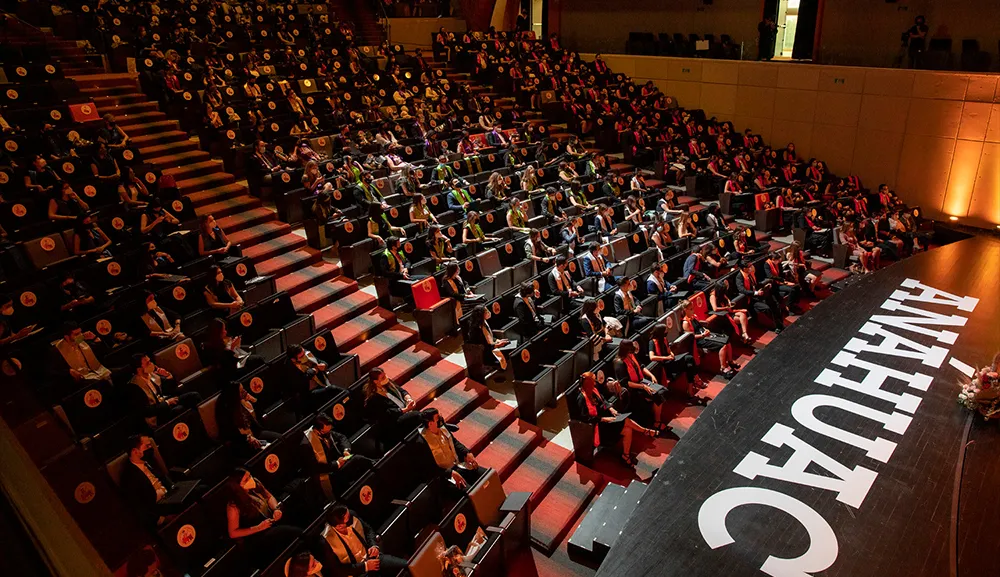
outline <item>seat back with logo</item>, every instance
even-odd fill
[[[43,269],[71,257],[68,249],[61,234],[52,234],[43,237],[27,241],[23,245],[26,252],[33,266],[37,269]]]
[[[495,470],[489,468],[475,485],[470,487],[468,491],[469,498],[473,505],[478,519],[483,525],[492,526],[497,526],[501,516],[500,509],[507,497],[500,480],[499,476]]]
[[[298,439],[301,435],[300,431],[298,434],[288,436],[274,442],[248,462],[246,466],[253,476],[263,483],[273,494],[280,494],[290,481],[294,478],[300,467],[300,461],[298,457],[299,446]]]
[[[166,463],[172,467],[184,467],[191,464],[209,449],[211,444],[198,409],[189,409],[169,422],[158,427],[154,433],[154,438]]]
[[[78,436],[88,435],[104,428],[112,421],[115,413],[115,401],[111,384],[106,380],[84,382],[84,386],[61,401],[61,405],[71,427]]]
[[[167,370],[174,376],[175,380],[180,381],[202,369],[202,365],[195,346],[191,338],[187,338],[177,343],[174,343],[156,352],[153,358],[155,364]]]
[[[217,506],[223,499],[222,494],[228,491],[224,486],[220,486],[207,496],[205,503],[196,503],[175,517],[159,530],[158,534],[163,545],[170,554],[171,559],[183,569],[197,572],[208,563],[223,546],[223,535],[221,521],[211,518],[220,515],[224,521],[226,515],[223,503],[222,511],[209,505],[214,502]]]
[[[408,570],[411,577],[440,577],[442,571],[439,556],[440,552],[446,549],[445,541],[441,534],[435,531],[431,534],[411,557],[408,561]]]
[[[431,308],[439,302],[441,298],[435,278],[432,276],[411,284],[411,288],[416,309],[426,310]]]
[[[439,524],[439,530],[446,546],[457,546],[465,551],[480,525],[475,506],[470,498],[463,496],[448,513]]]

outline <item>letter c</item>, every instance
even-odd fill
[[[769,556],[759,569],[772,577],[807,577],[827,569],[836,561],[839,549],[836,535],[827,521],[816,511],[799,500],[779,492],[767,489],[750,487],[735,487],[715,493],[704,502],[699,511],[698,522],[701,533],[707,543],[713,550],[736,542],[726,527],[726,518],[733,509],[746,505],[764,505],[778,509],[794,517],[807,531],[809,538],[809,548],[798,558],[786,559]]]

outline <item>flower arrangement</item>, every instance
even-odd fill
[[[971,411],[976,411],[983,415],[985,420],[1000,416],[1000,376],[995,365],[979,368],[967,382],[963,382],[957,400],[959,404]]]

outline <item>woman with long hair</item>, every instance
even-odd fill
[[[203,291],[206,301],[209,307],[225,313],[235,312],[244,306],[244,302],[232,282],[226,279],[221,268],[217,265],[213,265],[209,270],[208,274],[208,278]]]
[[[236,468],[226,481],[226,488],[231,496],[226,506],[227,534],[230,539],[243,542],[243,551],[252,557],[254,565],[262,566],[271,561],[304,532],[302,528],[280,523],[283,516],[280,505],[273,495],[255,478],[246,469]]]
[[[496,359],[501,369],[506,371],[507,361],[504,353],[516,347],[516,343],[504,338],[496,338],[488,323],[491,314],[485,306],[480,304],[475,306],[470,313],[465,333],[465,343],[484,346]],[[487,362],[486,357],[483,362]]]
[[[616,358],[614,362],[614,369],[617,380],[631,393],[630,407],[647,414],[653,425],[652,429],[648,431],[649,436],[655,436],[656,432],[665,432],[669,427],[661,421],[662,409],[667,393],[666,388],[659,385],[655,376],[641,364],[638,358],[638,346],[636,342],[626,338],[620,342]]]
[[[281,439],[281,434],[261,429],[254,407],[256,398],[249,394],[241,383],[236,381],[229,381],[223,384],[215,406],[215,416],[220,439],[227,443],[234,456],[244,460],[254,455],[268,444]]]
[[[751,340],[748,334],[748,319],[747,310],[733,307],[727,293],[729,286],[728,280],[722,280],[714,285],[709,295],[709,302],[714,315],[724,317],[732,328],[734,333],[738,334],[744,343],[749,344]]]
[[[646,429],[630,418],[618,419],[618,412],[603,396],[597,386],[597,380],[595,374],[588,371],[581,375],[581,383],[568,400],[568,408],[572,419],[595,425],[595,434],[594,441],[595,447],[615,447],[620,439],[622,444],[621,460],[628,465],[634,465],[636,461],[631,452],[633,434],[637,432],[653,437],[657,434],[654,430]]]
[[[403,438],[420,425],[420,413],[416,408],[416,403],[406,391],[390,380],[382,368],[377,367],[370,370],[367,381],[363,388],[365,410],[369,420],[374,423],[379,437],[388,442],[395,442]]]
[[[217,223],[212,214],[199,216],[199,226],[198,249],[199,255],[203,256],[212,255],[218,257],[224,257],[232,252],[232,244],[223,230]]]
[[[723,376],[727,378],[734,377],[739,366],[732,361],[732,347],[729,343],[729,338],[726,334],[712,332],[703,326],[694,316],[694,310],[690,302],[682,303],[684,313],[682,327],[684,331],[691,334],[695,340],[693,351],[696,364],[700,364],[700,354],[706,352],[718,352],[719,361]]]
[[[663,383],[669,382],[677,377],[682,371],[685,375],[688,387],[687,393],[691,397],[695,397],[698,390],[708,387],[701,379],[692,355],[688,353],[674,354],[667,336],[667,326],[663,323],[656,323],[650,333],[648,347],[648,354],[650,361],[655,362],[654,372],[659,371]]]

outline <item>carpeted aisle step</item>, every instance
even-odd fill
[[[282,236],[259,243],[251,247],[246,248],[243,252],[244,256],[251,259],[255,264],[266,260],[272,257],[290,252],[302,247],[306,246],[306,239],[299,235],[290,232]]]
[[[149,133],[142,135],[130,136],[132,143],[141,150],[157,145],[189,140],[189,136],[186,132],[179,130],[162,130],[155,132]]]
[[[276,290],[285,292],[291,295],[295,295],[327,280],[333,279],[341,274],[341,267],[321,260],[308,266],[287,274],[276,279]]]
[[[824,269],[821,274],[822,281],[829,286],[846,278],[852,274],[849,271],[837,268],[831,267],[830,268]]]
[[[515,408],[505,403],[490,398],[459,422],[459,430],[455,433],[455,437],[474,453],[481,451],[497,433],[515,420]]]
[[[333,327],[340,323],[344,323],[377,307],[377,298],[365,292],[356,290],[356,282],[352,293],[351,288],[336,280],[332,280],[293,297],[293,306],[298,304],[297,298],[308,293],[315,293],[314,289],[324,289],[332,291],[340,291],[342,295],[331,298],[324,297],[318,306],[308,307],[313,309],[312,313],[316,330],[320,330]],[[308,312],[305,308],[303,310],[298,312]],[[331,287],[330,283],[337,283]],[[347,277],[342,277],[348,281]]]
[[[405,386],[411,377],[418,374],[441,359],[441,353],[439,349],[422,341],[418,341],[404,350],[397,353],[385,362],[379,365],[386,373],[389,378],[398,384]]]
[[[163,170],[174,167],[180,167],[189,164],[207,161],[210,159],[209,153],[201,150],[194,150],[170,155],[157,157],[149,159],[149,163]]]
[[[524,458],[542,438],[541,429],[520,419],[516,419],[508,426],[480,452],[476,456],[480,466],[494,468],[502,480],[511,475]],[[508,488],[507,493],[511,493]]]
[[[207,159],[176,166],[172,166],[163,170],[163,173],[174,177],[175,181],[180,181],[193,178],[223,173],[223,165],[221,161]]]
[[[219,173],[215,174],[211,174],[179,180],[175,183],[181,194],[186,194],[193,193],[207,189],[234,183],[236,178],[231,174],[225,173]]]
[[[489,397],[489,389],[481,384],[466,378],[442,394],[427,406],[437,409],[446,422],[454,423],[472,411],[476,406]]]
[[[418,408],[424,407],[435,399],[446,390],[463,379],[465,375],[465,369],[459,365],[446,360],[439,360],[433,365],[412,377],[406,383],[401,383],[415,401]]]
[[[233,182],[231,183],[204,189],[189,193],[186,196],[192,203],[196,210],[207,205],[221,202],[237,198],[243,196],[249,198],[247,186]]]
[[[291,226],[286,223],[278,221],[271,221],[241,230],[231,234],[226,234],[232,243],[246,248],[265,241],[291,232]]]
[[[300,314],[305,314],[324,309],[329,304],[353,295],[358,289],[357,282],[344,276],[339,276],[292,295],[292,303],[296,311]],[[349,308],[361,306],[370,300],[374,302],[376,298],[368,295],[368,299],[353,300],[340,306],[344,308]],[[320,322],[317,317],[315,325],[319,326]]]
[[[349,350],[350,354],[358,354],[359,368],[362,374],[375,367],[384,364],[391,358],[419,340],[419,335],[417,331],[401,324],[394,325]]]
[[[218,225],[230,236],[243,230],[265,223],[275,221],[277,217],[277,213],[270,209],[262,207],[257,207],[246,211],[224,217],[217,217],[216,220]]]
[[[162,121],[148,122],[133,121],[128,126],[119,124],[126,132],[130,138],[167,131],[176,130],[180,127],[177,120],[160,120]]]
[[[145,160],[179,153],[191,151],[198,149],[198,143],[193,140],[181,140],[178,141],[152,145],[145,147],[139,149]]]
[[[573,461],[573,453],[566,449],[556,444],[543,439],[540,443],[525,459],[521,464],[503,483],[507,495],[513,492],[528,491],[533,492],[530,501],[533,509],[537,508],[539,504]]]
[[[578,463],[573,463],[531,513],[531,539],[533,544],[549,556],[561,541],[578,517],[584,510],[594,495],[605,482],[602,474]]]
[[[824,262],[814,258],[809,260],[809,270],[813,272],[822,272],[828,269],[832,266],[830,263]]]
[[[271,276],[279,277],[319,260],[321,255],[318,251],[309,247],[303,247],[286,253],[275,256],[255,264],[259,275],[264,276],[273,275]]]
[[[196,207],[195,213],[199,216],[211,214],[218,218],[232,215],[249,210],[261,207],[262,203],[259,199],[247,195],[243,195]]]
[[[395,314],[381,307],[377,307],[347,322],[331,327],[333,337],[341,354],[345,352],[369,338],[397,323]],[[315,327],[320,331],[320,324]]]

